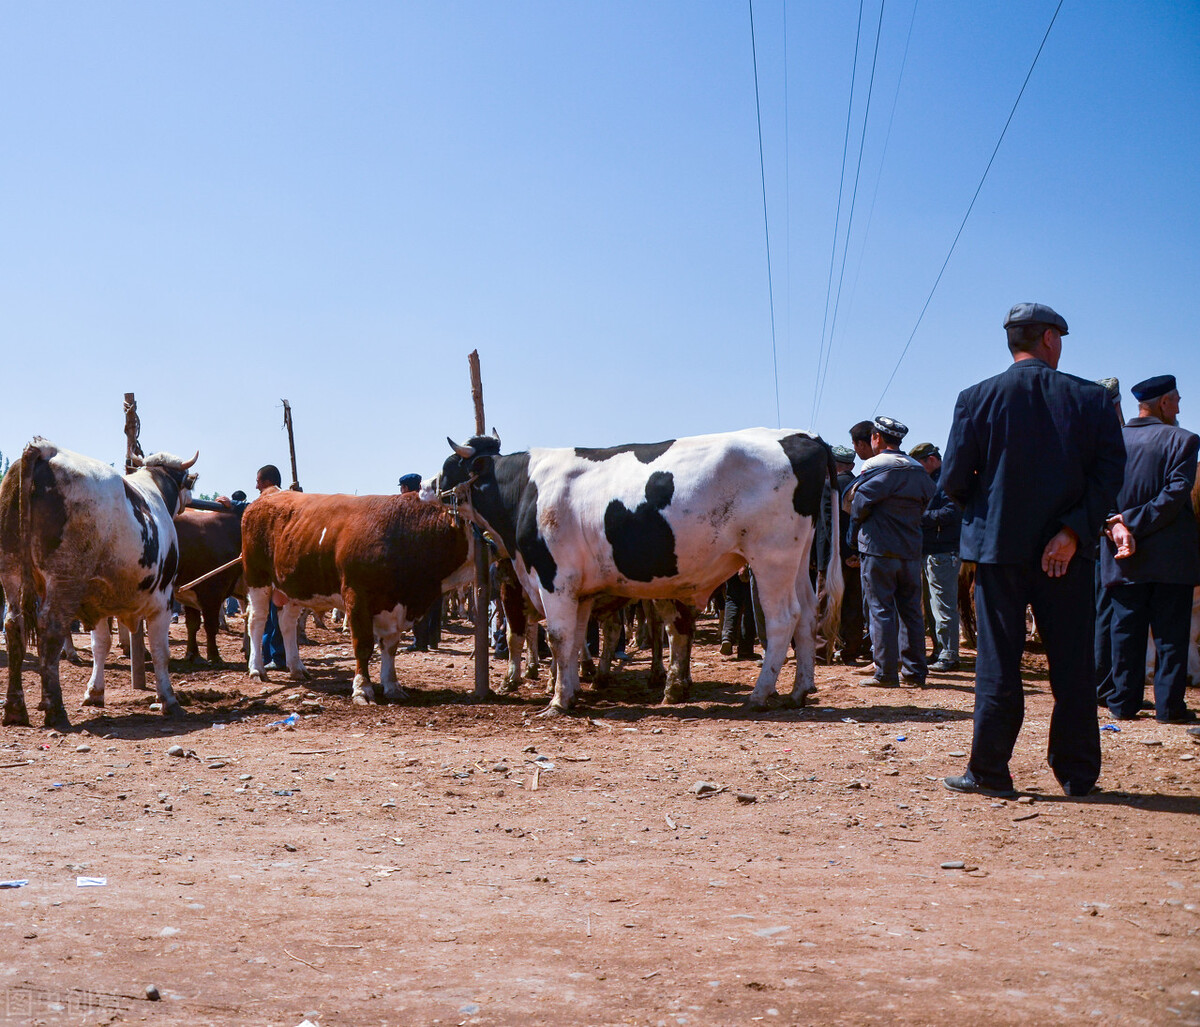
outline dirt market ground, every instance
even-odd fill
[[[133,692],[118,650],[104,714],[78,708],[86,673],[64,663],[64,688],[75,731],[0,728],[0,879],[28,879],[27,886],[0,890],[0,1023],[322,1024],[1200,1024],[1200,749],[1181,727],[1138,721],[1104,733],[1103,793],[1085,801],[1063,799],[1044,763],[1049,703],[1041,656],[1028,655],[1028,714],[1012,769],[1023,799],[1011,802],[946,793],[940,778],[961,771],[970,740],[971,673],[941,675],[926,690],[869,687],[849,669],[819,667],[816,706],[754,715],[741,709],[757,666],[718,655],[712,621],[702,621],[690,704],[663,708],[647,687],[644,655],[573,718],[537,719],[545,699],[531,682],[517,699],[474,705],[468,629],[451,628],[440,653],[402,655],[398,675],[414,694],[406,705],[359,708],[349,704],[349,648],[343,635],[311,628],[311,682],[250,683],[239,667],[173,672],[188,714],[176,723],[149,712],[150,694]],[[226,659],[238,658],[237,639],[221,636]],[[691,791],[700,780],[722,789],[704,798]],[[271,725],[298,712],[295,730]]]

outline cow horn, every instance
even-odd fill
[[[474,448],[470,446],[460,445],[456,443],[447,436],[447,441],[456,454],[461,458],[465,460],[472,458],[475,454]]]
[[[188,461],[184,462],[180,465],[182,469],[188,469],[192,467],[197,460],[199,455],[199,451],[197,450],[194,456]]]
[[[499,448],[500,442],[500,438],[496,430],[493,425],[491,433],[492,436],[496,441]]]

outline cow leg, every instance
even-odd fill
[[[248,674],[252,680],[265,681],[266,677],[264,665],[262,640],[268,616],[271,591],[270,585],[264,587],[248,589],[248,611],[246,619],[249,642]]]
[[[58,624],[43,623],[38,625],[40,668],[42,683],[42,699],[40,707],[44,712],[44,726],[68,730],[70,725],[63,702],[59,672],[64,627]]]
[[[298,626],[303,610],[297,603],[288,602],[276,608],[280,630],[283,640],[286,661],[290,680],[310,680],[311,676],[300,658],[298,644]]]
[[[396,675],[395,656],[399,646],[402,632],[408,629],[412,622],[394,613],[386,613],[376,617],[373,629],[378,639],[381,655],[380,681],[385,701],[398,702],[408,698],[407,692],[399,686]]]
[[[815,637],[817,626],[817,598],[807,574],[802,574],[797,577],[796,592],[801,611],[792,638],[796,654],[796,668],[795,679],[790,697],[791,704],[797,707],[803,707],[809,694],[816,691],[814,666],[815,660]]]
[[[356,663],[356,672],[352,686],[352,702],[357,705],[368,705],[375,702],[375,695],[369,674],[369,665],[374,647],[373,619],[370,615],[365,604],[360,602],[353,592],[344,593],[346,622],[349,626]]]
[[[20,609],[19,591],[6,589],[8,604],[4,623],[8,668],[8,685],[3,717],[3,726],[29,726],[29,717],[24,695],[22,677],[23,663],[26,650],[23,618]]]
[[[753,690],[746,703],[751,709],[764,709],[776,694],[776,682],[787,656],[789,644],[795,635],[801,614],[798,579],[803,575],[807,582],[808,551],[810,545],[804,545],[798,556],[803,557],[789,567],[778,560],[762,560],[758,567],[752,563],[751,568],[756,580],[765,622],[766,644],[761,668]],[[810,636],[809,653],[813,651]],[[811,655],[809,661],[811,675]]]
[[[667,676],[663,658],[663,625],[657,602],[647,602],[643,610],[644,622],[646,626],[647,639],[651,650],[651,664],[649,674],[649,684],[652,689],[663,687],[665,692]]]
[[[200,663],[200,656],[198,646],[198,635],[202,619],[200,611],[185,605],[184,612],[187,635],[187,643],[184,658],[184,663]]]
[[[202,615],[206,639],[207,660],[210,666],[216,667],[224,665],[217,644],[217,637],[221,626],[222,608],[224,599],[206,602],[202,611]],[[189,635],[193,634],[189,622]],[[195,646],[194,635],[192,645]]]
[[[150,650],[155,674],[157,695],[162,707],[163,716],[180,717],[182,711],[171,685],[169,675],[169,632],[171,613],[169,607],[154,613],[146,618],[146,637]]]
[[[528,618],[526,623],[525,638],[529,653],[527,664],[526,677],[530,680],[539,680],[539,667],[541,660],[539,649],[538,631],[539,627],[538,622],[532,618]]]
[[[103,708],[105,704],[105,672],[107,659],[110,653],[112,644],[112,633],[108,618],[104,618],[94,627],[91,633],[93,660],[92,670],[82,702],[83,706],[94,706]]]
[[[503,583],[500,588],[500,599],[505,615],[505,628],[508,651],[508,667],[497,694],[510,694],[517,691],[520,686],[522,651],[525,639],[526,629],[530,620],[526,615],[524,594],[520,588],[511,584]],[[531,657],[536,657],[536,646]]]
[[[687,701],[691,685],[690,666],[691,647],[695,628],[695,618],[692,609],[680,603],[664,602],[660,604],[660,613],[667,627],[670,641],[670,665],[666,676],[663,703],[669,704]]]
[[[579,689],[579,656],[591,607],[591,601],[578,602],[568,595],[554,593],[541,595],[549,644],[556,660],[556,676],[551,703],[542,715],[552,715],[569,711]]]
[[[131,633],[129,628],[123,623],[118,620],[117,627],[119,638],[119,643],[122,653],[128,658],[131,654]]]
[[[609,684],[613,681],[612,663],[622,625],[622,610],[604,615],[600,620],[600,651],[598,655],[598,664],[594,678],[596,686]]]

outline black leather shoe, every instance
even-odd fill
[[[990,797],[1009,799],[1016,798],[1018,794],[1014,788],[1000,789],[983,786],[967,775],[946,777],[942,780],[946,789],[956,792],[975,794],[979,794]]]
[[[941,658],[931,663],[928,668],[930,671],[942,673],[957,671],[960,667],[959,661],[946,658]]]
[[[1184,709],[1165,718],[1155,718],[1157,722],[1171,724],[1187,724],[1194,723],[1199,719],[1196,712],[1190,709]]]
[[[925,688],[926,681],[925,677],[905,673],[901,675],[901,680],[907,685]]]
[[[1085,797],[1089,795],[1098,793],[1100,790],[1094,785],[1088,785],[1086,786],[1068,781],[1061,784],[1065,795],[1071,797]]]

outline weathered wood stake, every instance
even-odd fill
[[[292,482],[289,486],[290,490],[299,492],[303,491],[298,481],[298,477],[292,416],[289,400],[283,398],[282,402],[284,410],[284,425],[288,434],[289,451],[292,475]]]
[[[135,393],[124,393],[125,432],[127,444],[125,467],[125,473],[129,474],[135,469],[134,458],[144,456],[139,442],[140,428],[140,420],[137,414]],[[146,690],[144,628],[143,623],[140,619],[130,632],[130,651],[131,680],[133,688],[137,690]]]
[[[476,579],[475,584],[475,674],[474,695],[477,700],[485,698],[490,694],[489,679],[489,631],[488,608],[489,584],[487,547],[480,529],[472,524],[474,534]],[[480,362],[478,351],[474,350],[468,356],[475,421],[475,435],[483,435],[485,431],[485,421]]]

